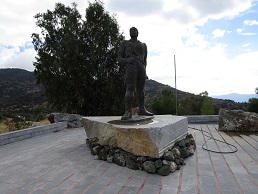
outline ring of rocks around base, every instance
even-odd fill
[[[196,144],[192,134],[188,134],[185,138],[176,142],[174,146],[164,152],[163,156],[159,158],[154,158],[146,156],[137,156],[131,153],[125,151],[119,148],[108,146],[110,145],[100,145],[98,139],[99,138],[90,138],[86,139],[86,143],[90,150],[92,155],[94,155],[96,160],[97,159],[106,161],[110,163],[114,163],[120,166],[125,166],[130,169],[137,170],[143,170],[149,173],[156,173],[163,176],[166,176],[180,169],[181,165],[185,165],[184,160],[185,159],[190,156],[193,155],[196,149]]]

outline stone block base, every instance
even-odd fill
[[[111,124],[116,120],[120,120],[121,117],[116,116],[102,117],[83,117],[81,121],[84,127],[86,132],[87,138],[98,137],[100,145],[107,145],[120,148],[124,150],[139,156],[149,156],[154,158],[158,158],[162,156],[165,151],[173,146],[176,141],[180,140],[186,136],[188,131],[188,122],[186,117],[169,115],[155,115],[154,119],[150,123],[146,123],[120,124]]]

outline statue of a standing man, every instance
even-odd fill
[[[124,40],[122,43],[118,53],[118,62],[121,64],[126,65],[125,79],[124,80],[126,88],[125,99],[125,112],[121,119],[122,120],[129,120],[132,116],[132,108],[134,97],[134,93],[136,90],[136,93],[139,109],[138,115],[150,116],[154,115],[147,111],[144,105],[144,97],[145,99],[144,89],[146,77],[147,53],[147,48],[146,44],[141,42],[137,39],[138,35],[138,30],[133,26],[130,30],[130,34],[131,40]]]

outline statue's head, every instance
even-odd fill
[[[135,27],[131,27],[130,30],[130,34],[131,38],[134,37],[138,37],[138,29]]]

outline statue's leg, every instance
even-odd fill
[[[125,97],[125,112],[124,114],[121,118],[121,120],[126,120],[132,118],[132,106],[134,98],[133,93],[134,92],[129,91],[131,92],[127,91]]]
[[[144,90],[146,77],[146,73],[145,66],[141,64],[139,64],[139,69],[138,67],[139,73],[138,71],[139,75],[137,80],[136,89],[137,97],[139,109],[138,115],[150,116],[154,116],[153,115],[152,113],[147,111],[145,107],[145,94]]]
[[[135,66],[129,64],[126,69],[125,80],[126,89],[125,100],[125,112],[123,116],[122,115],[121,120],[127,120],[131,118],[132,118],[132,107],[134,98],[135,84],[135,75],[136,77],[135,70]]]

